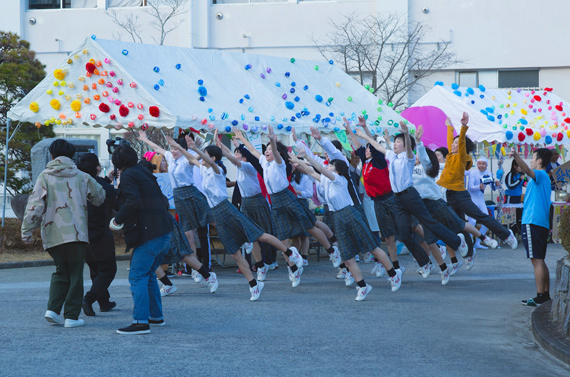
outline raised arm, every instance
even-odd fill
[[[214,170],[215,174],[219,174],[220,172],[219,168],[216,162],[206,153],[200,150],[192,139],[187,140],[187,141],[189,149],[193,150],[195,152],[201,157],[203,161],[207,164]],[[187,152],[189,155],[191,154]]]
[[[344,117],[343,117],[345,132],[350,136],[355,150],[359,149],[362,146],[357,136],[353,133],[348,120]]]
[[[454,127],[449,117],[447,117],[445,122],[447,129],[447,147],[449,151],[451,151],[454,138],[454,134],[453,136],[454,131]]]
[[[359,122],[359,126],[362,127],[362,128],[369,137],[373,138],[373,136],[370,131],[366,123],[366,119],[362,115],[358,117]]]
[[[414,158],[413,150],[412,149],[411,145],[411,141],[408,128],[405,122],[404,121],[400,121],[400,126],[404,135],[406,151],[406,155],[408,159],[410,159]]]
[[[317,128],[311,127],[311,132],[314,137],[315,132],[319,134],[321,138],[317,139],[319,143],[323,149],[329,156],[330,160],[339,159],[346,162],[348,165],[348,160],[342,151],[338,150],[332,143],[329,138],[321,135]]]
[[[222,151],[223,156],[227,158],[230,162],[239,168],[241,167],[242,162],[235,157],[233,153],[224,145],[218,137],[218,131],[216,130],[214,134],[214,139],[216,143],[216,144]]]
[[[458,154],[462,155],[466,155],[467,154],[466,145],[466,135],[468,128],[467,123],[468,125],[469,118],[468,113],[464,112],[461,120],[462,128],[461,126],[460,134],[458,140]]]
[[[516,148],[512,148],[509,156],[514,158],[518,165],[525,174],[534,180],[536,180],[535,174],[534,170],[530,168],[517,152]]]
[[[258,159],[261,157],[261,153],[252,145],[242,132],[243,131],[239,130],[235,127],[233,128],[234,136],[234,137],[241,141],[244,146]]]
[[[321,180],[321,175],[318,173],[308,165],[306,161],[300,160],[294,153],[290,152],[289,151],[290,161],[298,164],[298,169],[302,171],[306,175],[310,176],[319,181]]]
[[[167,151],[155,143],[149,140],[145,132],[145,131],[140,130],[139,133],[138,139],[148,145],[156,152],[164,156],[165,156]]]
[[[423,135],[423,127],[421,124],[417,129],[415,134],[416,144],[416,148],[420,162],[425,170],[429,170],[428,169],[431,165],[431,161],[421,140],[421,138]]]
[[[190,164],[200,167],[201,165],[200,161],[199,161],[191,154],[177,143],[171,138],[167,136],[166,139],[169,144],[172,148],[178,149],[182,154],[185,158],[186,157]]]
[[[306,158],[306,159],[317,171],[318,172],[333,181],[335,180],[335,178],[332,172],[328,170],[328,169],[313,158],[312,156],[308,155],[302,156],[302,154],[300,154],[302,157]]]
[[[387,153],[387,149],[379,143],[372,137],[367,135],[363,130],[357,129],[357,136],[358,136],[370,143],[375,149],[385,155]]]
[[[268,136],[270,140],[270,144],[272,149],[272,151],[276,164],[280,165],[284,162],[278,150],[277,145],[275,134],[274,134],[272,126],[268,126]]]

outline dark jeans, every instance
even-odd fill
[[[447,190],[446,193],[448,203],[458,215],[461,219],[465,219],[465,215],[466,215],[476,220],[476,222],[485,226],[489,229],[503,241],[507,239],[510,235],[510,232],[494,218],[488,214],[483,213],[473,202],[469,193],[467,190],[463,191],[457,191]]]
[[[450,230],[435,220],[430,214],[417,191],[414,187],[410,187],[402,193],[395,194],[395,200],[397,204],[395,210],[397,227],[400,239],[410,251],[420,266],[422,266],[429,262],[429,258],[424,250],[414,238],[410,224],[412,223],[412,215],[419,221],[421,225],[427,228],[447,245],[456,250],[459,248],[461,241],[459,237]]]
[[[47,309],[59,314],[65,302],[64,314],[64,318],[69,319],[77,320],[82,309],[83,291],[83,274],[85,253],[89,244],[82,242],[73,242],[60,245],[47,249],[47,251],[54,261],[56,271],[52,274]]]
[[[100,307],[109,307],[109,296],[108,288],[116,275],[117,269],[113,234],[110,231],[105,233],[98,242],[90,244],[85,255],[85,260],[89,266],[92,283],[92,287],[85,295],[84,300],[91,304],[96,301],[98,302]]]

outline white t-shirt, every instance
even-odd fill
[[[208,168],[202,165],[200,168],[200,172],[202,176],[202,186],[209,205],[212,209],[220,203],[228,198],[227,193],[225,176],[221,168],[219,168],[220,172],[216,174],[212,167]]]
[[[263,154],[259,160],[259,161],[264,173],[264,181],[266,185],[267,190],[270,195],[284,190],[289,186],[289,182],[287,179],[286,164],[283,160],[280,165],[275,162],[275,160],[268,162]]]
[[[168,172],[171,183],[173,189],[180,187],[190,186],[194,184],[193,175],[193,165],[190,164],[187,159],[183,156],[175,160],[171,152],[167,150],[164,156],[168,164]]]
[[[353,205],[347,186],[348,181],[343,177],[337,174],[338,173],[333,173],[335,180],[331,180],[324,175],[321,175],[321,186],[324,188],[325,196],[327,202],[330,210],[337,211],[349,206]]]
[[[414,166],[413,175],[413,185],[419,193],[421,198],[424,199],[436,200],[441,199],[441,187],[436,183],[435,179],[426,174],[426,170],[431,167],[431,161],[428,156],[424,146],[421,142],[417,144],[416,150],[421,163]]]
[[[261,189],[258,178],[257,171],[251,163],[247,162],[241,162],[241,167],[237,167],[237,177],[236,179],[241,196],[244,198],[252,197],[261,193]]]

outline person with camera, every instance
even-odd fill
[[[149,324],[161,326],[165,324],[162,309],[161,295],[155,272],[169,248],[171,233],[173,229],[171,217],[168,211],[168,201],[162,193],[154,175],[145,167],[138,164],[138,157],[136,151],[128,145],[120,145],[115,148],[112,157],[112,163],[121,173],[121,180],[118,193],[119,210],[108,226],[113,230],[123,229],[127,249],[133,248],[132,258],[129,275],[129,280],[134,303],[133,322],[130,326],[118,329],[116,333],[129,335],[150,333]]]
[[[90,175],[102,186],[106,193],[105,203],[98,207],[88,202],[88,228],[90,244],[85,255],[85,260],[89,266],[92,283],[91,289],[85,294],[82,305],[85,316],[96,316],[92,304],[97,300],[101,312],[108,312],[116,306],[116,302],[111,302],[108,289],[116,274],[117,268],[114,237],[108,226],[109,222],[112,217],[112,210],[116,205],[117,193],[112,185],[113,171],[109,173],[107,177],[100,177],[101,167],[98,157],[93,153],[86,153],[80,159],[77,165],[78,169]]]
[[[38,177],[33,190],[29,197],[21,229],[23,243],[31,243],[33,229],[40,227],[43,246],[53,259],[56,269],[51,278],[49,297],[45,318],[49,323],[69,327],[84,326],[84,320],[78,318],[81,311],[83,298],[83,272],[85,256],[89,243],[87,200],[98,207],[105,201],[105,191],[97,181],[87,174],[78,170],[72,159],[75,153],[75,147],[64,139],[57,139],[50,145],[49,150],[52,159]],[[64,307],[64,320],[59,314]]]
[[[482,213],[488,213],[486,202],[484,197],[486,188],[490,186],[493,191],[495,188],[495,182],[493,179],[492,173],[488,171],[488,161],[486,157],[482,156],[477,159],[476,166],[468,172],[468,186],[467,188],[473,202],[479,209]],[[487,249],[488,247],[481,244],[481,241],[478,237],[473,247],[476,248]],[[488,229],[485,225],[481,224],[480,234],[485,235]],[[468,220],[470,224],[474,226],[477,220],[469,216]]]

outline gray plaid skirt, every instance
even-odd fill
[[[303,233],[307,230],[315,226],[316,218],[310,211],[301,205],[294,194],[287,188],[279,192],[271,195],[272,206],[271,213],[272,225],[275,236],[280,240],[285,240],[289,238]]]
[[[313,213],[311,212],[309,207],[309,203],[307,199],[299,198],[297,198],[298,201],[305,210],[312,215],[312,217],[311,221],[313,221],[313,218],[315,223],[317,220]],[[306,231],[305,230],[302,234],[298,234],[297,236],[302,237],[308,237],[310,234]]]
[[[250,220],[233,205],[228,200],[224,200],[212,209],[212,214],[216,224],[218,235],[224,247],[225,252],[231,255],[236,253],[244,243],[256,241],[259,237],[263,235],[264,231]]]
[[[329,210],[329,206],[326,204],[324,204],[323,207],[323,220],[322,220],[331,230],[334,234],[334,227],[332,217],[333,212]]]
[[[343,261],[354,258],[357,254],[371,251],[380,246],[362,216],[354,206],[348,206],[340,210],[332,212],[333,223],[336,231],[335,236],[337,237],[340,254]]]
[[[170,243],[170,248],[164,258],[161,264],[172,264],[177,263],[181,260],[187,255],[194,253],[191,249],[187,238],[184,232],[174,218],[172,217],[173,226],[173,230],[171,234]]]
[[[173,190],[174,201],[177,214],[178,214],[181,226],[184,231],[194,230],[200,227],[204,227],[213,221],[212,218],[211,211],[206,198],[194,185],[189,186],[179,187]]]
[[[374,200],[374,208],[380,232],[383,238],[387,238],[391,236],[398,236],[395,214],[394,209],[396,205],[393,194],[391,196],[385,199],[381,200]]]
[[[465,221],[462,221],[456,213],[443,199],[433,200],[424,199],[423,201],[428,211],[434,219],[451,230],[454,233],[458,233],[462,232],[465,226]],[[424,227],[424,237],[427,243],[430,244],[434,243],[440,239],[432,233],[427,227]]]
[[[251,197],[242,198],[241,207],[241,212],[252,221],[261,228],[267,233],[272,234],[271,219],[271,211],[268,202],[262,194],[258,194]]]

